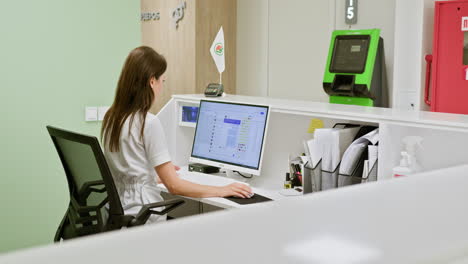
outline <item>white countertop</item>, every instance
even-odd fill
[[[70,241],[58,246],[54,245],[31,249],[0,256],[0,263],[17,264],[40,263],[54,264],[109,263],[119,264],[130,263],[279,263],[358,263],[362,264],[373,263],[463,263],[468,255],[468,212],[467,207],[468,165],[398,179],[365,184],[269,203],[260,203],[242,210],[225,210],[199,216],[129,229],[122,232],[112,232]]]
[[[234,179],[228,178],[221,173],[214,175],[200,173],[194,172],[188,172],[186,165],[178,172],[182,179],[196,183],[204,185],[217,186],[224,186],[236,182],[241,182]],[[248,207],[255,204],[242,205],[223,198],[214,197],[212,198],[199,198],[185,197],[187,198],[211,205],[228,209],[231,208],[243,208]],[[279,194],[280,190],[276,191],[266,190],[261,188],[257,188],[254,186],[250,186],[255,193],[269,198],[273,200],[280,200],[288,197]],[[157,186],[160,191],[164,192],[169,193],[165,185],[161,183]]]

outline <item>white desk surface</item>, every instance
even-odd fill
[[[397,179],[365,184],[269,203],[260,203],[242,210],[225,210],[199,216],[129,229],[122,232],[112,232],[70,241],[59,245],[50,245],[0,256],[0,263],[17,264],[42,263],[52,264],[111,263],[115,264],[138,263],[295,263],[319,263],[323,264],[346,263],[389,263],[393,264],[418,263],[466,263],[468,254],[468,212],[467,208],[468,165]]]
[[[194,172],[188,172],[186,166],[183,166],[179,174],[182,179],[196,183],[205,185],[218,186],[224,186],[236,182],[236,180],[222,176],[218,175],[213,175]],[[228,209],[231,208],[243,208],[248,207],[255,204],[242,205],[223,198],[219,198],[215,197],[211,198],[199,198],[185,197],[187,198],[211,205]],[[277,191],[266,190],[261,188],[257,188],[254,186],[250,186],[255,193],[269,198],[273,200],[280,200],[288,197],[279,194],[280,189]],[[158,189],[163,192],[169,193],[169,192],[164,184],[158,184]],[[278,186],[282,185],[278,182]]]

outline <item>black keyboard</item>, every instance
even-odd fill
[[[258,194],[254,194],[251,198],[241,198],[230,196],[232,197],[226,197],[224,198],[242,205],[256,203],[269,201],[273,200],[267,197],[263,196],[262,196]]]

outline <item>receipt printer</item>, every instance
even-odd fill
[[[388,89],[387,85],[383,43],[379,29],[372,29],[370,30],[337,30],[333,32],[323,82],[323,87],[325,91],[330,97],[330,103],[357,105],[366,106],[388,107]]]

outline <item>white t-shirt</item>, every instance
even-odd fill
[[[104,153],[116,185],[125,214],[136,215],[140,210],[142,205],[157,202],[164,201],[156,187],[158,177],[154,168],[171,160],[166,143],[165,135],[160,121],[158,117],[148,112],[146,118],[143,139],[140,135],[142,125],[142,121],[140,115],[135,115],[131,128],[129,131],[130,120],[130,116],[125,122],[122,128],[119,141],[120,145],[120,152],[110,152],[107,145],[104,148]],[[152,215],[147,223],[165,220],[167,216]]]

